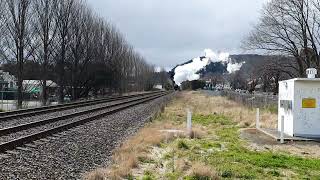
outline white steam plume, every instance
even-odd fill
[[[201,60],[199,56],[198,58],[194,58],[191,63],[182,66],[178,66],[175,70],[175,73],[174,80],[177,85],[180,86],[182,82],[189,80],[190,81],[194,80],[198,80],[200,78],[200,74],[195,74],[209,63],[209,59],[207,58]]]
[[[243,63],[228,63],[227,67],[227,71],[230,73],[233,73],[240,70],[243,64],[245,64],[245,62],[241,62]]]
[[[211,50],[212,49],[206,49],[204,50],[205,56],[205,57],[210,59],[211,62],[224,62],[228,61],[229,57],[229,53],[219,52],[221,53],[216,53]]]
[[[200,75],[195,73],[197,73],[198,72],[210,63],[213,62],[224,62],[228,64],[227,67],[227,71],[230,73],[240,70],[240,69],[244,63],[231,63],[229,56],[229,53],[222,53],[224,52],[217,53],[213,52],[211,49],[204,49],[205,57],[206,58],[202,58],[198,57],[193,59],[192,62],[181,66],[176,67],[175,72],[174,79],[175,83],[179,86],[181,86],[182,82],[187,81],[191,81],[200,79]]]
[[[175,69],[175,73],[174,80],[177,85],[180,86],[182,82],[187,81],[191,81],[200,79],[200,75],[195,73],[202,69],[211,62],[227,62],[229,58],[229,54],[227,53],[216,53],[214,52],[210,49],[204,49],[205,57],[206,58],[202,58],[198,57],[193,59],[192,62],[181,66],[179,66]]]

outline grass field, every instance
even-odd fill
[[[291,145],[276,145],[277,148],[267,148],[259,151],[249,148],[250,142],[240,138],[240,129],[253,127],[255,120],[255,111],[245,108],[234,102],[228,100],[222,97],[211,97],[203,95],[197,92],[184,92],[179,94],[175,100],[167,107],[164,112],[151,123],[144,128],[135,136],[131,138],[120,147],[113,154],[113,165],[104,169],[99,169],[86,175],[84,179],[141,179],[145,180],[152,179],[183,179],[196,180],[219,179],[320,179],[320,159],[313,157],[307,157],[291,153],[290,150]],[[262,110],[262,127],[275,127],[276,114],[267,110]],[[187,107],[193,111],[193,131],[192,138],[187,137],[186,133],[180,133],[185,130],[186,112]],[[316,152],[320,150],[319,145],[315,143],[314,147]],[[298,147],[304,148],[303,143]],[[168,131],[173,129],[178,131]]]

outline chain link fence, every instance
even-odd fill
[[[235,101],[244,105],[251,108],[268,108],[272,111],[277,111],[278,97],[277,95],[272,95],[261,93],[252,94],[239,92],[231,91],[223,91],[222,90],[221,95],[226,97],[231,100]]]

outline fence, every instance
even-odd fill
[[[7,111],[16,110],[17,108],[17,92],[15,91],[0,91],[0,111]],[[41,104],[40,97],[36,96],[35,96],[29,92],[23,92],[23,99],[22,108],[32,108],[41,106]]]
[[[16,91],[0,91],[0,112],[3,111],[8,111],[17,110],[17,95]],[[23,96],[22,109],[31,108],[41,107],[42,105],[41,98],[39,94],[36,96],[28,92],[23,92]],[[87,98],[83,98],[73,101],[69,98],[71,97],[67,95],[65,97],[65,103],[78,102],[76,101],[90,100],[102,98],[110,96],[116,96],[121,94],[113,93],[111,94],[99,95],[95,97],[91,96]],[[56,95],[53,99],[50,95],[48,100],[47,105],[54,105],[58,104]],[[121,95],[130,95],[142,93],[146,93],[142,91],[140,92],[132,92],[124,93]]]
[[[278,96],[274,95],[262,94],[251,94],[238,92],[232,91],[224,91],[220,94],[223,96],[227,97],[227,98],[242,104],[251,108],[274,108],[276,111],[277,107],[278,101]]]

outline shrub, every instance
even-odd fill
[[[178,143],[178,148],[181,149],[189,149],[188,145],[182,140],[181,139]]]

